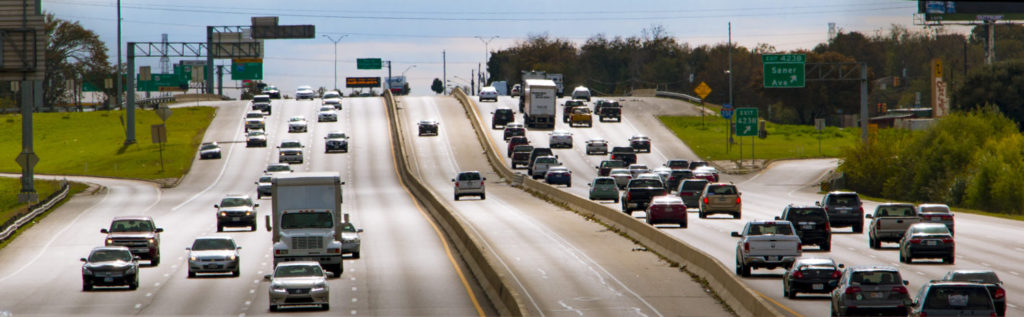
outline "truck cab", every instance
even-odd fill
[[[880,247],[882,242],[898,242],[910,226],[921,221],[917,213],[917,209],[913,204],[901,203],[887,203],[878,205],[873,214],[869,214],[864,217],[871,219],[871,223],[869,227],[869,246],[876,249]]]
[[[101,229],[101,233],[107,234],[105,241],[105,246],[124,246],[128,248],[132,254],[144,259],[150,260],[150,265],[157,266],[160,262],[160,234],[164,229],[158,228],[151,217],[143,216],[114,217],[109,229]]]

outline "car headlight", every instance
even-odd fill
[[[109,246],[109,245],[113,244],[113,240],[108,238],[107,240],[106,238],[105,244]]]
[[[126,269],[126,274],[135,274],[136,272],[136,267],[134,266],[129,266],[127,270]]]
[[[246,211],[245,215],[247,216],[251,215],[251,211]]]
[[[272,284],[270,290],[272,292],[278,292],[282,293],[286,292],[286,288],[282,285],[278,284]]]
[[[230,255],[228,259],[232,261],[235,261],[237,258],[237,256],[235,255]]]
[[[197,257],[195,255],[191,255],[189,259],[191,260],[189,261],[197,261]]]
[[[312,287],[311,291],[314,292],[318,292],[326,290],[327,286],[328,285],[324,282],[323,282],[316,284]]]
[[[220,216],[226,216],[227,215],[226,212],[220,212]]]
[[[149,244],[151,244],[155,243],[155,239],[153,238],[149,238],[148,241]]]

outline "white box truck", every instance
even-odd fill
[[[325,269],[334,272],[335,276],[340,276],[343,270],[342,253],[342,231],[340,225],[343,220],[341,215],[342,193],[340,175],[335,172],[301,172],[303,173],[280,174],[272,178],[272,214],[267,216],[267,230],[272,231],[273,251],[273,260],[275,267],[278,263],[288,261],[318,261]]]
[[[564,95],[564,78],[563,74],[556,73],[545,74],[545,78],[551,80],[555,83],[556,87],[556,91],[558,98],[562,98]]]
[[[523,112],[525,125],[529,128],[553,128],[555,123],[556,99],[557,98],[556,85],[553,81],[546,79],[527,79],[524,86],[522,99],[524,104],[524,110]]]

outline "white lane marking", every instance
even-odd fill
[[[164,277],[168,277],[171,275],[168,273],[163,274]]]
[[[1015,305],[1010,303],[1006,303],[1007,306],[1014,309],[1018,308],[1019,307]]]
[[[981,265],[987,267],[991,267],[991,265],[990,264],[985,262],[981,262]]]
[[[141,303],[137,303],[134,307],[136,309],[140,309],[142,305]]]
[[[1014,271],[1010,271],[1011,274],[1017,276],[1021,275],[1017,272],[1015,271]]]
[[[17,270],[10,274],[0,279],[0,284],[11,277],[15,276],[30,266],[31,266],[43,255],[43,251],[50,249],[50,246],[66,231],[71,227],[78,224],[79,220],[82,216],[91,212],[95,208],[102,205],[110,195],[110,190],[109,189],[104,193],[104,197],[96,204],[82,212],[66,225],[66,226],[51,237],[44,247],[38,249],[36,256],[34,257]]]
[[[638,315],[644,317],[646,317],[649,316],[643,313],[641,308],[637,307],[630,307],[633,309],[634,313]]]
[[[357,313],[357,311],[355,310],[351,310],[350,313],[352,315],[356,315]]]
[[[350,289],[353,291],[357,291],[357,287],[354,286]]]
[[[540,272],[542,278],[544,279],[548,279],[547,273],[543,270],[539,268],[536,269]]]
[[[562,300],[559,300],[558,302],[561,306],[567,310],[574,312],[580,316],[583,316],[583,312],[579,310],[574,308],[571,306],[567,304]]]
[[[254,289],[250,289],[249,293],[252,294],[254,294],[256,290]]]
[[[356,298],[352,298],[351,301],[352,302],[354,303],[357,302],[358,299]]]
[[[355,277],[351,277],[350,279],[351,281],[355,281],[357,279]]]
[[[239,317],[244,317],[247,315],[245,313],[241,313],[240,315],[239,313]]]
[[[1019,252],[1024,252],[1024,248],[1015,247],[1014,249]]]
[[[249,306],[251,305],[251,301],[245,301],[244,304],[245,306]]]
[[[915,271],[916,274],[923,276],[925,275],[925,273],[920,271]]]
[[[154,287],[158,287],[162,284],[160,282],[156,282],[155,284],[154,282]]]
[[[177,205],[170,210],[175,211],[199,197],[203,195],[214,187],[218,185],[226,170],[232,154],[233,154],[236,144],[232,143],[230,147],[227,155],[221,164],[221,168],[219,173],[215,180],[207,187],[198,193],[195,194],[187,200]],[[240,134],[242,130],[236,129],[236,133],[232,140],[236,140],[240,138]]]
[[[257,284],[261,281],[259,280],[254,280],[253,283],[255,284]]]
[[[147,297],[152,297],[153,294],[152,293],[148,293],[144,296]]]

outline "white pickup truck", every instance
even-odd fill
[[[771,221],[749,221],[741,232],[732,232],[731,236],[740,238],[737,244],[736,253],[736,273],[741,276],[748,277],[751,273],[751,268],[763,268],[774,269],[780,267],[790,268],[795,260],[802,255],[802,249],[801,242],[791,222],[783,220],[773,220]]]

